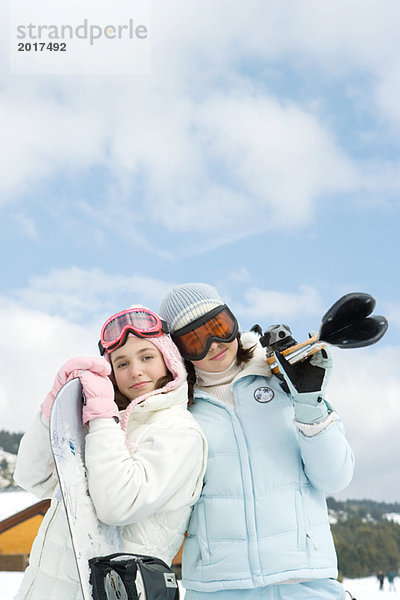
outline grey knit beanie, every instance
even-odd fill
[[[161,318],[167,322],[171,334],[217,307],[225,304],[214,286],[208,284],[198,283],[189,283],[187,284],[182,284],[170,290],[161,302],[158,312]]]

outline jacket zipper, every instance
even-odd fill
[[[198,509],[199,513],[199,518],[198,522],[202,524],[201,530],[198,537],[201,559],[203,564],[210,564],[210,553],[207,536],[207,529],[205,517],[205,513],[204,502],[200,502]]]

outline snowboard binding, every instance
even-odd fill
[[[166,563],[156,557],[126,553],[116,553],[106,556],[96,557],[89,560],[90,572],[90,582],[92,586],[93,600],[179,600],[179,590],[175,575]]]
[[[342,348],[359,348],[371,345],[379,341],[388,329],[388,320],[384,317],[371,314],[375,307],[375,299],[369,294],[358,292],[353,292],[345,295],[332,305],[322,318],[318,333],[305,342],[299,343],[293,338],[290,328],[286,325],[282,324],[270,326],[260,338],[261,345],[266,348],[267,362],[274,374],[279,374],[279,368],[274,354],[277,350],[292,364],[306,359],[328,344]],[[260,331],[259,326],[254,326],[253,331]]]

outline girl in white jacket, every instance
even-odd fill
[[[87,426],[85,453],[89,491],[100,521],[120,527],[125,552],[157,556],[169,565],[182,543],[191,509],[200,495],[207,454],[206,441],[201,429],[187,410],[187,393],[186,372],[178,351],[166,331],[165,325],[156,314],[143,307],[133,307],[109,318],[103,326],[99,345],[103,358],[83,357],[72,359],[63,365],[31,428],[22,438],[14,477],[17,484],[40,498],[53,498],[32,547],[30,562],[15,600],[83,600],[62,501],[57,496],[58,486],[49,441],[49,416],[54,399],[62,385],[71,378],[80,377],[86,399],[83,409],[83,421]]]

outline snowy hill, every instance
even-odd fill
[[[14,484],[12,476],[15,469],[16,457],[20,441],[23,435],[23,433],[10,432],[5,430],[0,430],[0,490],[8,488],[17,489],[17,486]]]
[[[15,487],[12,478],[13,473],[15,469],[16,459],[16,455],[5,451],[0,447],[0,489],[9,487],[10,486]]]
[[[339,522],[344,522],[354,517],[359,517],[364,522],[378,522],[386,519],[400,524],[400,503],[396,502],[394,503],[378,502],[366,499],[360,500],[354,499],[350,499],[342,501],[336,501],[333,497],[328,497],[327,500],[329,516],[331,525],[337,524]]]
[[[387,520],[392,521],[398,524],[400,524],[400,514],[398,513],[386,513],[384,516]]]

